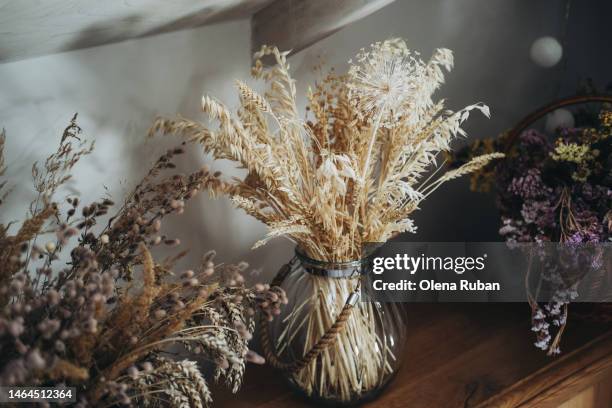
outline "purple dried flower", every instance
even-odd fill
[[[547,188],[543,183],[541,177],[541,173],[539,169],[534,168],[527,170],[526,174],[517,176],[518,177],[513,178],[508,188],[508,192],[523,198],[525,199],[541,197],[543,195],[547,193]]]
[[[530,146],[543,147],[548,145],[548,140],[545,134],[533,129],[529,129],[521,133],[519,137],[521,143]]]

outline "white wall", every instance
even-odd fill
[[[172,115],[179,113],[192,119],[205,119],[199,108],[201,97],[206,91],[235,108],[238,102],[232,78],[247,78],[250,66],[249,21],[243,20],[120,43],[0,65],[0,124],[7,132],[6,158],[9,169],[7,175],[16,187],[0,211],[0,222],[21,219],[34,195],[31,185],[30,169],[33,161],[41,161],[56,148],[63,129],[74,112],[79,112],[79,122],[87,135],[96,138],[95,152],[76,167],[69,190],[80,194],[86,202],[103,196],[105,185],[118,202],[139,180],[152,162],[171,144],[168,140],[144,143],[146,132],[156,114]],[[187,209],[184,215],[166,222],[195,255],[209,248],[216,248],[223,260],[236,260],[255,256],[248,249],[266,230],[256,221],[235,209],[224,199],[212,201],[203,193]],[[194,150],[187,155],[183,171],[196,171],[204,161],[202,152]],[[216,168],[227,169],[227,165],[215,164]],[[254,266],[264,264],[259,258]],[[265,249],[256,254],[260,259]]]

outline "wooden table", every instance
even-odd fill
[[[612,408],[612,325],[570,321],[563,339],[561,356],[552,359],[533,346],[534,337],[530,329],[529,310],[526,304],[412,304],[407,307],[409,333],[402,368],[397,376],[380,397],[364,406],[389,408],[410,407],[418,408],[517,407],[607,408]],[[296,396],[284,383],[282,375],[269,366],[247,366],[247,372],[242,389],[235,395],[220,387],[214,387],[213,396],[217,407],[246,408],[313,407],[309,402]]]

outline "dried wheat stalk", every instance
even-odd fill
[[[452,138],[465,133],[460,126],[474,109],[488,116],[489,109],[480,102],[456,112],[444,109],[444,102],[432,100],[433,92],[444,82],[443,69],[449,70],[453,63],[452,53],[445,49],[438,49],[428,63],[424,62],[399,39],[373,44],[369,51],[362,50],[346,75],[328,74],[309,91],[309,119],[304,121],[296,109],[296,86],[290,75],[286,54],[266,45],[257,53],[253,75],[271,85],[263,96],[243,82],[237,81],[241,107],[235,116],[222,103],[208,96],[202,98],[202,109],[220,124],[215,130],[184,118],[158,119],[150,132],[180,134],[199,144],[216,158],[232,160],[249,172],[245,179],[232,179],[223,189],[212,186],[212,193],[231,195],[235,205],[269,226],[269,234],[256,247],[275,237],[284,236],[299,244],[311,258],[332,261],[359,259],[363,242],[383,242],[398,233],[417,230],[408,217],[426,196],[446,181],[479,168],[502,155],[496,153],[476,158],[462,169],[436,179],[424,177],[432,170],[439,167],[436,157],[439,152],[449,150]],[[264,69],[259,58],[271,54],[277,62],[271,69]]]
[[[383,317],[372,302],[358,302],[333,345],[329,347],[308,365],[292,376],[293,381],[309,395],[336,401],[351,401],[380,387],[394,370],[396,357],[390,347],[389,338],[377,329]],[[302,303],[296,306],[283,320],[285,325],[279,336],[275,341],[277,353],[282,356],[287,356],[294,352],[306,354],[334,323],[347,298],[355,289],[359,278],[343,279],[333,279],[304,273],[292,284],[300,287]]]
[[[259,284],[252,288],[246,286],[243,274],[248,264],[221,265],[213,263],[214,251],[204,254],[198,269],[173,273],[173,263],[182,253],[164,261],[156,261],[149,250],[158,245],[177,246],[178,240],[163,235],[162,220],[169,215],[182,213],[186,202],[201,190],[214,185],[217,191],[223,190],[222,182],[205,168],[183,176],[174,172],[176,157],[185,152],[179,147],[169,150],[158,159],[145,177],[135,188],[114,216],[106,218],[114,203],[107,198],[84,206],[77,197],[68,197],[64,203],[56,201],[54,195],[69,178],[72,168],[92,150],[93,144],[85,143],[75,115],[63,134],[59,147],[40,167],[35,164],[32,171],[38,196],[29,207],[30,213],[19,225],[0,225],[0,386],[69,386],[77,389],[77,407],[144,406],[167,407],[201,407],[210,405],[211,397],[207,383],[196,361],[175,361],[168,349],[169,345],[182,346],[215,368],[215,379],[223,380],[235,393],[240,386],[247,361],[262,363],[262,358],[247,347],[253,332],[255,308],[261,308],[268,318],[280,313],[280,305],[287,301],[282,289]],[[0,134],[0,177],[4,171],[4,134]],[[70,254],[68,264],[60,259],[61,252]],[[7,184],[0,178],[0,189]]]
[[[241,81],[237,83],[241,106],[235,116],[220,102],[206,95],[202,98],[202,109],[219,125],[216,130],[183,118],[157,120],[150,133],[182,134],[217,159],[230,159],[248,171],[246,178],[229,180],[233,203],[268,226],[269,232],[255,247],[282,235],[296,243],[311,258],[327,261],[349,261],[361,258],[362,243],[382,242],[399,233],[417,231],[410,216],[427,196],[445,182],[475,170],[504,155],[496,153],[478,157],[459,169],[440,175],[441,165],[436,158],[440,152],[449,150],[452,139],[466,134],[460,127],[474,109],[489,116],[488,107],[480,102],[455,112],[444,108],[444,101],[433,101],[433,94],[444,81],[443,70],[450,70],[453,64],[452,52],[446,49],[438,49],[426,63],[399,38],[371,45],[370,50],[361,50],[345,75],[328,74],[309,91],[308,120],[301,119],[296,106],[296,88],[284,53],[273,47],[264,46],[257,54],[252,74],[270,85],[264,95],[260,94]],[[386,366],[388,357],[375,352],[362,354],[364,375],[357,378],[351,349],[357,346],[367,350],[366,340],[375,345],[380,339],[367,336],[374,324],[372,314],[358,312],[340,337],[336,347],[322,355],[320,365],[308,367],[297,375],[297,380],[306,391],[316,390],[322,397],[334,393],[346,398],[352,393],[370,389],[380,381],[380,366]],[[312,284],[319,285],[306,320],[309,326],[306,345],[313,345],[332,323],[341,305],[325,303],[326,295],[349,292],[335,281],[308,277]],[[290,316],[283,338],[288,342],[296,337],[302,314],[297,311]],[[268,55],[274,56],[277,64],[265,70],[260,59]],[[211,189],[214,194],[223,194],[230,190]]]

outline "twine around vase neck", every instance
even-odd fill
[[[367,264],[367,257],[361,259],[349,261],[324,261],[311,258],[303,252],[302,248],[296,247],[295,250],[295,258],[292,260],[298,264],[307,272],[313,275],[338,279],[345,278],[353,278],[365,273],[364,271]]]

